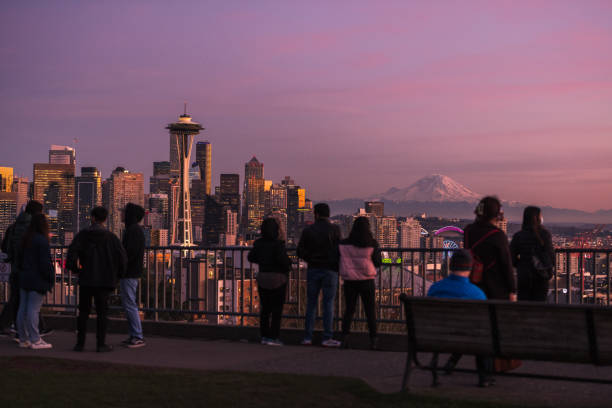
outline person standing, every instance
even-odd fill
[[[51,344],[44,341],[39,335],[39,315],[45,294],[51,290],[54,280],[54,270],[51,258],[49,239],[49,226],[45,214],[38,213],[32,217],[31,223],[24,237],[18,256],[18,261],[21,266],[19,277],[20,296],[17,323],[19,339],[19,348],[46,349],[52,348]]]
[[[371,349],[377,349],[377,335],[375,301],[375,278],[377,274],[377,269],[381,264],[381,256],[378,244],[371,233],[370,224],[366,217],[358,217],[354,222],[348,238],[340,242],[339,247],[340,259],[339,272],[344,281],[345,312],[343,317],[342,328],[343,339],[342,344],[343,348],[349,348],[349,341],[350,329],[357,303],[358,297],[361,297],[366,315],[369,332]]]
[[[108,303],[109,296],[116,286],[119,276],[124,276],[127,268],[127,255],[118,238],[103,226],[109,213],[104,207],[95,207],[91,212],[91,226],[78,233],[69,247],[66,262],[67,268],[79,275],[79,315],[77,319],[77,342],[74,348],[75,351],[84,351],[88,319],[91,310],[92,298],[94,298],[97,317],[97,352],[111,352],[113,347],[106,344],[106,338]]]
[[[123,236],[122,243],[127,255],[127,270],[125,275],[120,277],[120,290],[122,305],[124,309],[128,323],[129,329],[129,338],[122,343],[129,348],[138,348],[146,345],[143,335],[141,322],[139,314],[139,302],[137,297],[139,280],[142,276],[145,246],[145,237],[143,229],[139,224],[144,217],[145,211],[143,207],[129,202],[125,207],[124,214],[125,230]]]
[[[522,229],[513,236],[510,246],[513,266],[517,269],[518,291],[518,300],[537,301],[546,301],[548,290],[549,282],[553,275],[555,258],[551,234],[542,226],[543,220],[540,207],[529,206],[525,208],[523,216]]]
[[[478,287],[470,282],[469,278],[472,268],[472,257],[469,251],[461,249],[454,252],[449,264],[450,275],[442,280],[434,283],[430,288],[427,294],[430,297],[449,298],[479,300],[486,300],[487,298],[484,292]],[[492,376],[492,362],[491,358],[476,356],[476,363],[479,379],[479,387],[487,387],[494,384],[494,380]],[[437,366],[437,353],[435,353],[433,358]]]
[[[324,328],[322,346],[327,347],[339,347],[341,343],[333,338],[334,302],[338,283],[339,257],[338,246],[340,239],[340,229],[335,225],[331,224],[329,220],[330,212],[329,206],[325,203],[319,203],[314,206],[314,212],[315,220],[314,224],[304,229],[297,248],[297,255],[308,263],[307,278],[307,307],[305,319],[305,334],[302,345],[311,345],[315,319],[315,315],[319,294],[323,290],[323,324]]]
[[[8,336],[11,324],[15,324],[15,330],[18,331],[17,318],[20,291],[19,286],[19,277],[21,270],[21,266],[18,261],[18,254],[21,249],[21,245],[24,237],[31,223],[32,217],[43,212],[43,205],[39,202],[34,200],[30,200],[23,211],[19,215],[16,221],[7,228],[2,244],[2,251],[8,255],[7,261],[11,263],[11,272],[9,278],[10,293],[8,302],[5,305],[0,316],[0,332]],[[45,326],[43,316],[39,314],[39,335],[44,336],[53,332]],[[18,340],[18,336],[14,338]]]
[[[275,218],[266,218],[261,225],[261,237],[254,242],[253,248],[248,255],[248,261],[260,265],[257,279],[260,302],[260,321],[261,343],[266,345],[279,346],[284,345],[279,338],[282,314],[285,298],[288,279],[288,274],[291,269],[291,261],[287,254],[284,241],[279,238],[279,224]]]

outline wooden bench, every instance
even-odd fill
[[[433,386],[437,385],[437,358],[428,366],[421,365],[417,358],[417,352],[452,353],[529,360],[607,365],[612,365],[612,309],[590,305],[560,305],[535,302],[483,301],[414,297],[401,294],[400,299],[404,306],[408,333],[408,353],[401,389],[407,389],[413,364],[418,368],[432,370]],[[612,384],[612,380],[554,376],[522,373],[503,373],[508,375],[537,378],[582,381]],[[464,372],[476,372],[473,370],[456,370]]]

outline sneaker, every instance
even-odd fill
[[[48,343],[41,339],[40,339],[36,342],[31,344],[30,348],[33,349],[50,349],[52,348],[52,344]]]
[[[312,345],[312,340],[310,339],[304,339],[301,341],[301,345]]]
[[[261,343],[263,345],[267,345],[269,340],[270,340],[270,339],[266,337],[262,337],[261,340],[260,344]]]
[[[20,340],[18,336],[13,336],[12,339],[14,341],[17,343],[20,343]]]
[[[109,352],[113,351],[113,347],[110,345],[103,344],[105,345],[98,346],[96,350],[98,352]]]
[[[128,349],[129,348],[139,348],[147,345],[143,339],[132,337],[130,343],[127,344]]]
[[[282,346],[285,344],[279,339],[268,339],[268,342],[265,344],[272,346]]]
[[[125,340],[121,342],[122,345],[126,346],[132,342],[132,336],[129,337]]]
[[[17,340],[19,349],[20,348],[30,348],[31,344],[28,340],[22,341],[18,339]]]
[[[340,347],[341,343],[341,342],[332,338],[331,338],[323,341],[321,344],[323,347],[335,348]]]
[[[39,333],[40,337],[44,337],[53,333],[55,331],[52,329],[46,328],[48,329],[45,329],[39,330]]]
[[[73,351],[78,352],[83,352],[84,350],[84,345],[82,344],[78,344],[78,343],[74,346]]]

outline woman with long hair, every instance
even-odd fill
[[[265,218],[261,226],[261,237],[254,242],[253,248],[248,255],[248,261],[260,265],[257,279],[260,302],[260,321],[261,343],[266,345],[277,346],[283,345],[280,339],[280,327],[289,273],[291,269],[291,261],[287,254],[284,240],[280,239],[280,226],[275,218]]]
[[[348,349],[350,329],[357,303],[357,298],[361,297],[363,303],[368,325],[371,349],[377,349],[377,334],[375,304],[375,278],[377,274],[377,269],[381,264],[381,257],[378,244],[372,234],[368,217],[358,217],[354,222],[348,238],[339,243],[340,261],[340,267],[339,272],[344,281],[345,310],[342,323],[343,347]]]
[[[45,294],[50,291],[54,280],[54,271],[50,253],[49,236],[49,226],[45,214],[36,214],[32,218],[29,228],[24,237],[18,259],[22,266],[22,272],[19,277],[20,299],[17,319],[18,323],[19,347],[35,349],[47,349],[53,346],[40,338],[38,326],[40,310]]]
[[[543,221],[540,208],[533,206],[525,207],[521,230],[514,235],[510,245],[513,264],[517,270],[518,288],[518,300],[545,301],[548,293],[549,280],[553,277],[554,263],[554,253],[551,235],[542,225]]]

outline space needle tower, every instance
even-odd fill
[[[176,155],[178,167],[178,194],[173,194],[172,207],[172,232],[171,241],[172,245],[183,246],[193,246],[191,211],[189,181],[190,156],[193,144],[194,136],[200,133],[204,128],[198,123],[192,120],[191,116],[187,114],[185,105],[184,114],[179,116],[178,121],[167,125],[170,135],[171,153]]]

